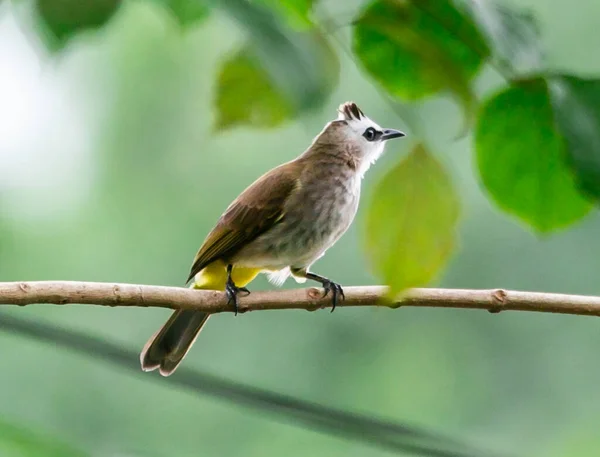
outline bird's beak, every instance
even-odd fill
[[[384,141],[396,138],[400,138],[406,136],[404,135],[406,134],[401,131],[392,129],[384,129],[383,132],[382,136],[380,137],[381,141]]]

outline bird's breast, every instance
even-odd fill
[[[260,264],[266,268],[277,269],[289,266],[302,267],[310,265],[338,240],[351,224],[357,211],[360,194],[360,178],[334,176],[327,180],[312,180],[301,182],[296,192],[287,201],[283,217],[280,223],[258,238],[239,253],[238,257],[242,264]]]

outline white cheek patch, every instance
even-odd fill
[[[365,116],[359,120],[355,119],[346,121],[349,127],[349,136],[352,136],[355,141],[359,141],[364,152],[363,155],[360,166],[359,173],[362,177],[370,167],[383,153],[385,144],[380,141],[369,142],[363,135],[367,128],[371,127],[378,131],[383,130],[380,126],[369,118]]]
[[[380,126],[368,117],[357,107],[355,103],[349,102],[340,105],[338,111],[338,120],[344,120],[348,128],[343,130],[347,140],[359,145],[361,150],[361,155],[359,173],[362,177],[369,168],[382,154],[384,150],[384,143],[380,141],[369,142],[364,136],[364,132],[370,127],[378,131],[383,130]]]
[[[383,154],[384,150],[384,143],[380,142],[375,142],[371,148],[367,149],[365,156],[360,165],[359,172],[362,178],[366,172],[375,161]]]

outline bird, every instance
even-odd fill
[[[260,177],[248,187],[229,205],[205,239],[194,259],[186,284],[193,280],[191,289],[224,290],[237,315],[239,297],[251,293],[246,287],[259,273],[265,273],[273,284],[280,285],[291,276],[299,283],[311,280],[320,283],[324,290],[324,296],[331,294],[332,310],[345,298],[341,285],[310,270],[311,266],[346,232],[356,215],[359,203],[362,178],[370,167],[383,153],[386,141],[406,136],[401,130],[382,128],[372,120],[353,102],[345,102],[338,107],[336,118],[326,124],[307,149],[295,159],[274,168]],[[189,351],[210,315],[199,310],[180,309],[173,312],[170,318],[148,341],[140,353],[141,370],[150,371],[158,369],[161,376],[169,376],[174,372]]]

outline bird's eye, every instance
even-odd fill
[[[367,141],[373,141],[376,139],[377,135],[377,134],[376,130],[372,127],[368,127],[363,134]]]

